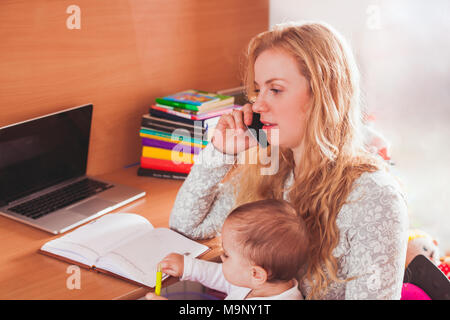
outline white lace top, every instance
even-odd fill
[[[328,299],[400,299],[405,265],[408,232],[408,217],[405,197],[396,181],[388,172],[378,171],[373,173],[363,173],[354,183],[354,188],[339,213],[336,220],[340,236],[339,242],[333,253],[339,262],[338,277],[344,279],[356,276],[355,280],[342,283],[332,282],[323,298]],[[234,204],[234,199],[231,186],[220,182],[236,160],[236,156],[221,154],[210,142],[194,159],[195,163],[177,195],[170,217],[170,227],[194,239],[205,239],[219,235],[224,221]],[[298,283],[303,295],[307,296],[311,289],[310,284],[304,280]],[[293,181],[293,174],[285,181],[285,187],[290,186]],[[284,198],[288,201],[286,192]]]

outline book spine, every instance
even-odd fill
[[[175,107],[156,103],[150,108],[153,108],[164,111],[168,112],[166,111],[176,112],[172,114],[174,114],[178,115],[179,113],[183,116],[189,116],[186,118],[190,118],[191,115],[195,115],[199,114],[199,112],[185,109]]]
[[[198,129],[196,130],[203,133],[206,131],[206,127],[203,126],[204,122],[202,121],[197,121],[181,118],[168,114],[163,113],[159,113],[155,110],[152,114],[143,116],[141,124],[144,126],[151,125],[151,124],[162,125],[176,129],[179,128],[184,128],[192,130]]]
[[[174,101],[168,100],[161,98],[156,98],[155,101],[160,104],[170,106],[176,107],[189,110],[195,111],[199,111],[198,107],[195,105]]]
[[[149,112],[151,116],[163,119],[180,122],[181,123],[189,125],[193,127],[196,125],[201,128],[206,128],[205,124],[204,126],[204,121],[192,120],[191,118],[187,118],[184,116],[180,116],[176,114],[172,114],[172,113],[150,108]],[[195,121],[199,121],[196,124]]]
[[[140,162],[141,169],[142,168],[149,169],[166,171],[182,173],[189,173],[193,164],[189,164],[181,163],[177,164],[169,160],[167,160],[152,158],[141,157]]]
[[[189,136],[185,136],[181,135],[173,136],[169,133],[162,131],[152,129],[144,128],[141,127],[140,132],[140,134],[148,134],[166,138],[170,139],[172,141],[181,141],[195,144],[206,145],[208,144],[208,140],[196,139]]]
[[[188,146],[196,147],[201,149],[205,148],[206,145],[204,144],[193,143],[181,140],[174,140],[172,139],[159,136],[145,133],[140,132],[139,135],[142,138],[146,138],[150,139],[157,140],[165,141],[177,144],[182,144]]]
[[[163,114],[173,116],[179,117],[180,119],[191,120],[192,115],[189,113],[182,112],[178,111],[176,111],[176,109],[171,107],[166,106],[162,107],[161,105],[153,105],[149,107],[148,113],[151,115],[158,115],[158,116]],[[178,109],[177,110],[181,110],[182,109]]]
[[[180,180],[185,180],[187,176],[187,174],[181,174],[173,172],[169,172],[153,170],[149,169],[141,168],[139,168],[137,172],[138,176],[147,176],[152,177],[169,179]]]
[[[197,154],[202,150],[202,148],[176,143],[160,140],[148,138],[142,138],[142,146],[147,146],[166,149],[168,150],[172,150],[176,147],[176,151],[181,151],[186,153]]]
[[[177,163],[181,163],[192,164],[194,163],[193,159],[194,155],[190,153],[186,153],[179,151],[175,151],[159,148],[153,147],[143,146],[142,151],[142,156],[149,158],[154,158],[166,160],[170,160]]]
[[[164,105],[156,104],[149,107],[149,112],[150,114],[152,109],[184,118],[194,120],[204,120],[224,114],[229,113],[236,109],[240,110],[243,107],[240,105],[231,104],[220,108],[204,112],[196,112]]]
[[[204,134],[206,133],[206,129],[205,131],[190,129],[182,127],[178,127],[156,124],[157,123],[145,124],[141,123],[141,127],[146,129],[155,130],[167,133],[168,134],[177,138],[180,136],[187,137],[193,137],[197,139],[203,140],[207,140],[208,139],[204,139]]]

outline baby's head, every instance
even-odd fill
[[[222,229],[222,246],[223,252],[221,256],[223,263],[222,267],[225,278],[233,285],[250,288],[254,288],[267,282],[271,283],[284,282],[292,280],[306,261],[309,240],[304,222],[298,215],[296,211],[287,201],[268,199],[245,204],[234,209],[226,219]]]

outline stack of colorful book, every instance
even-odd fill
[[[186,90],[181,92],[161,98],[157,98],[155,103],[149,109],[149,113],[142,116],[140,134],[142,141],[142,153],[138,175],[173,179],[185,179],[194,163],[194,155],[199,153],[211,139],[213,130],[221,115],[242,107],[234,104],[234,97],[196,90]]]

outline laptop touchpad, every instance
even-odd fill
[[[94,198],[71,208],[68,210],[72,211],[85,215],[91,215],[110,207],[116,204],[116,202],[106,200],[99,198]]]

